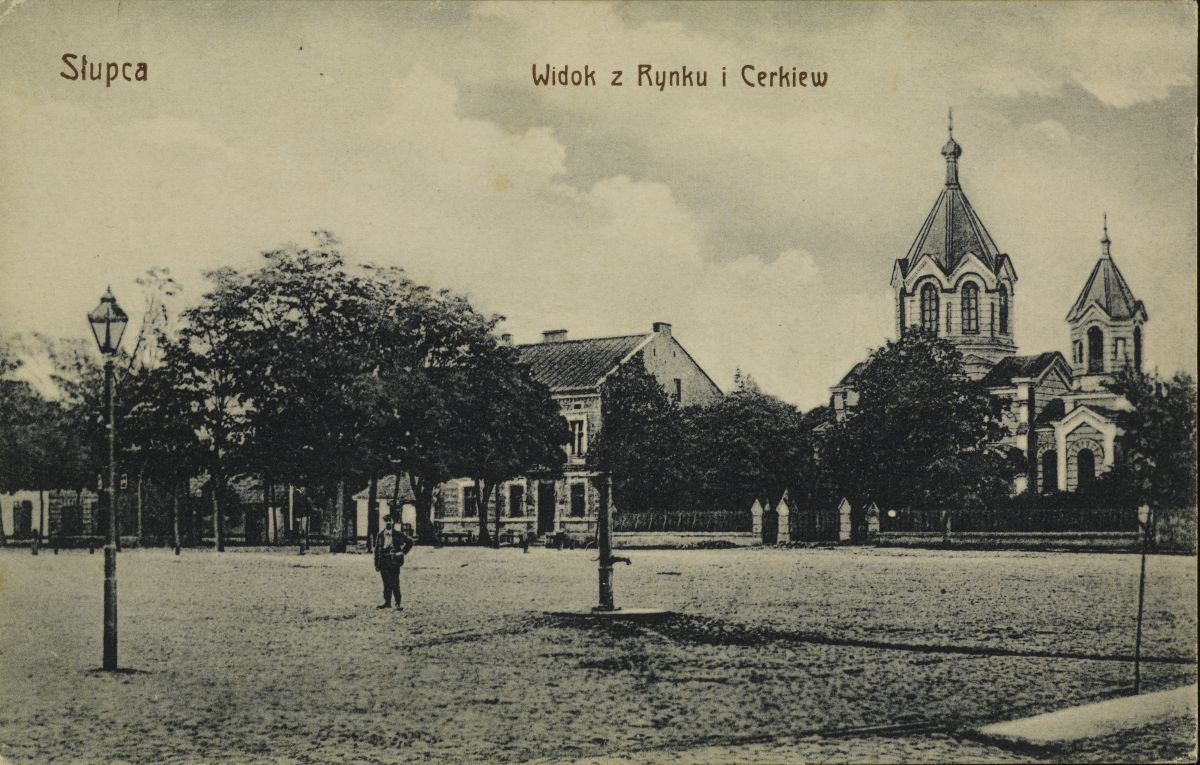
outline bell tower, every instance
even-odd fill
[[[1141,372],[1144,352],[1144,324],[1149,320],[1143,302],[1136,299],[1113,259],[1112,246],[1107,227],[1107,217],[1105,213],[1100,256],[1066,318],[1070,329],[1070,357],[1072,373],[1081,389],[1095,390],[1127,366]]]

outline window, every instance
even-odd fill
[[[582,483],[574,483],[570,485],[570,515],[573,517],[584,517],[586,509],[586,484]]]
[[[1073,344],[1073,361],[1077,364],[1082,363],[1083,359],[1083,349],[1082,342],[1077,340]]]
[[[497,486],[495,490],[495,518],[502,518],[505,514],[505,494],[502,486]]]
[[[525,514],[524,499],[524,486],[520,485],[511,485],[509,488],[509,512],[512,517],[520,517]]]
[[[674,378],[673,382],[674,388],[673,396],[676,403],[681,403],[682,399],[682,380],[679,378]]]
[[[1098,327],[1093,326],[1087,330],[1088,352],[1088,360],[1087,369],[1088,373],[1102,373],[1104,370],[1104,360],[1103,356],[1104,342],[1103,331]]]
[[[1086,488],[1094,482],[1096,476],[1095,471],[1095,457],[1093,453],[1090,449],[1083,449],[1078,452],[1076,459],[1077,461],[1077,487],[1081,490]]]
[[[479,501],[478,489],[473,485],[468,485],[463,488],[462,497],[462,517],[478,517],[478,499]]]
[[[1009,334],[1009,295],[1006,286],[1000,285],[998,292],[999,314],[999,330],[1001,334]]]
[[[1128,360],[1127,357],[1126,342],[1126,338],[1116,338],[1114,345],[1114,359],[1118,362],[1117,367],[1126,366]]]
[[[901,336],[903,336],[907,328],[906,323],[906,300],[902,288],[898,297],[899,326]]]
[[[936,333],[938,326],[938,288],[933,283],[926,283],[922,288],[920,293],[921,311],[921,327],[928,332]]]
[[[569,425],[571,432],[571,442],[568,448],[569,455],[573,457],[579,457],[585,454],[587,446],[586,423],[586,419],[574,419],[569,421]]]
[[[1136,370],[1140,372],[1142,365],[1142,336],[1140,327],[1135,327],[1133,335],[1134,355],[1134,366]]]
[[[949,300],[946,305],[945,316],[945,333],[948,334],[952,331],[952,305]]]
[[[1046,493],[1053,492],[1058,490],[1057,466],[1057,454],[1055,450],[1050,450],[1043,453],[1041,459],[1041,480],[1040,489],[1042,493]]]
[[[979,293],[978,286],[973,283],[968,283],[963,286],[961,293],[962,301],[961,309],[962,317],[962,332],[966,334],[979,334]]]

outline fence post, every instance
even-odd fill
[[[845,543],[851,541],[852,535],[852,508],[847,498],[843,497],[838,507],[838,543]]]
[[[790,524],[790,505],[788,492],[785,490],[776,508],[777,518],[777,524],[776,543],[791,543]]]

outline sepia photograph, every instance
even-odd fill
[[[828,763],[1184,763],[1197,761],[1197,3],[1193,0],[730,2],[347,0],[0,0],[0,765],[406,764],[689,765]]]

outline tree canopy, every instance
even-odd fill
[[[821,448],[830,486],[858,507],[874,501],[882,508],[977,508],[1003,501],[1010,492],[1012,479],[1022,468],[1016,450],[1003,444],[1004,432],[997,401],[966,375],[959,351],[945,339],[916,330],[873,351],[854,383],[859,398],[846,422],[832,426]]]

